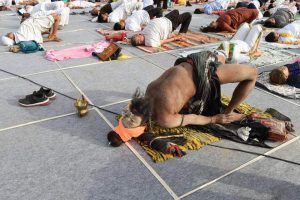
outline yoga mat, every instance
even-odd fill
[[[192,150],[196,150],[200,149],[205,146],[211,144],[220,140],[220,138],[216,137],[209,133],[205,133],[193,128],[189,127],[166,128],[163,128],[153,124],[151,129],[150,132],[157,136],[164,132],[172,132],[183,133],[187,140],[187,143],[183,146],[179,146],[180,149],[184,151]],[[138,141],[139,143],[142,147],[152,159],[153,161],[157,163],[165,161],[174,157],[172,154],[167,154],[151,149],[149,146]],[[260,110],[245,103],[241,103],[237,108],[236,110],[241,113],[247,115],[251,114],[251,113],[255,112],[260,115],[266,117],[271,117],[271,115]],[[230,98],[226,96],[222,96],[222,103],[227,106],[230,101]]]
[[[130,31],[121,30],[117,31],[116,31],[112,29],[109,29],[105,28],[107,29],[101,28],[97,29],[96,32],[98,32],[100,34],[105,36],[106,35],[110,35],[118,33],[122,33],[125,32],[126,33]]]
[[[159,47],[152,47],[142,46],[138,46],[136,47],[146,52],[151,53],[161,52],[171,50],[183,48],[190,47],[202,44],[219,42],[220,40],[216,38],[200,33],[194,32],[190,32],[190,31],[186,33],[187,42],[176,41],[168,43],[165,44]]]
[[[286,84],[282,85],[274,85],[269,82],[269,73],[271,72],[262,72],[258,77],[257,79],[256,86],[266,90],[275,94],[286,98],[297,99],[299,100],[300,98],[300,89],[298,88],[293,87]]]
[[[263,53],[260,57],[253,59],[250,60],[249,64],[259,67],[265,66],[268,65],[275,64],[283,62],[287,62],[295,59],[300,56],[299,55],[299,54],[282,49],[278,49],[278,48],[267,45],[264,44],[266,43],[261,43],[258,49]],[[178,55],[185,57],[190,54],[207,50],[212,51],[217,49],[218,45],[211,45],[213,46],[205,47],[199,47],[199,49],[190,51],[184,51]]]

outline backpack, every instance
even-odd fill
[[[19,44],[20,50],[24,53],[33,53],[38,51],[42,51],[44,50],[36,41],[32,40],[30,41],[22,41],[17,44],[18,46]]]

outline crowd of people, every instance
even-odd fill
[[[199,27],[199,31],[207,33],[214,32],[227,32],[235,34],[230,40],[222,42],[218,49],[213,52],[203,52],[189,55],[187,58],[176,60],[174,67],[166,71],[156,80],[150,83],[144,96],[137,92],[132,100],[123,120],[127,127],[136,127],[149,120],[149,117],[160,125],[166,127],[173,127],[189,125],[202,125],[212,123],[228,123],[239,119],[243,116],[234,112],[235,107],[246,98],[254,87],[257,74],[256,69],[246,64],[239,64],[249,62],[249,57],[260,56],[258,48],[261,40],[268,42],[275,42],[283,44],[300,44],[300,22],[295,19],[300,3],[296,1],[273,0],[269,1],[261,0],[242,1],[230,0],[216,0],[214,1],[204,1],[205,5],[197,8],[193,13],[197,14],[218,15],[218,19],[210,23],[205,27]],[[168,0],[119,0],[106,3],[100,2],[95,3],[75,0],[70,2],[43,0],[15,0],[14,4],[18,7],[18,12],[22,17],[19,29],[2,36],[2,44],[10,46],[20,42],[33,40],[39,43],[54,41],[59,42],[59,30],[64,28],[69,22],[70,9],[81,8],[90,8],[90,12],[93,18],[91,23],[113,23],[113,30],[122,30],[134,32],[130,40],[131,45],[157,47],[172,41],[184,41],[192,19],[192,14],[188,12],[180,13],[177,9],[167,12]],[[300,88],[300,64],[296,63],[283,66],[273,70],[270,74],[270,82],[276,84],[288,84]],[[220,84],[238,83],[228,107],[221,112],[220,95]],[[12,9],[12,0],[0,0],[0,10],[7,10]],[[264,37],[263,32],[265,28],[280,28],[269,33]],[[190,1],[185,4],[190,5]],[[49,34],[45,38],[44,34]]]

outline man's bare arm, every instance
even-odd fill
[[[215,123],[224,124],[232,122],[238,120],[236,115],[233,113],[229,113],[231,114],[219,114],[212,116],[207,117],[207,116],[192,114],[181,115],[181,114],[168,115],[160,119],[156,122],[160,125],[164,127],[171,128],[180,126],[193,125],[204,125],[212,123]]]

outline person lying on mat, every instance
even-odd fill
[[[69,22],[69,20],[70,8],[66,7],[65,6],[64,2],[60,1],[55,1],[57,2],[50,2],[40,3],[34,6],[29,6],[31,5],[26,6],[25,8],[27,12],[22,14],[22,16],[21,23],[30,17],[34,17],[47,16],[53,13],[55,13],[59,15],[60,17],[60,28],[68,24]]]
[[[287,9],[295,15],[297,12],[296,2],[295,2],[286,1],[281,4],[279,4],[271,3],[266,10],[263,15],[265,17],[269,17],[275,13],[276,13],[277,10],[282,9]]]
[[[83,0],[73,0],[75,1],[70,1],[66,3],[66,6],[72,9],[76,9],[91,8],[97,7],[101,5],[100,2],[98,2],[94,3]]]
[[[237,32],[232,38],[231,40],[222,42],[218,49],[218,50],[223,51],[226,57],[226,62],[231,63],[247,63],[249,62],[251,57],[256,57],[260,56],[261,53],[258,51],[258,47],[263,34],[263,29],[261,25],[257,24],[253,26],[252,26],[247,23],[243,23],[239,28]]]
[[[56,42],[62,41],[57,37],[57,33],[60,21],[60,16],[56,14],[50,14],[52,15],[38,17],[36,18],[30,18],[23,22],[20,26],[18,30],[14,33],[11,32],[6,34],[5,36],[2,36],[2,40],[3,44],[9,46],[22,41],[29,41],[33,40],[39,43],[54,41],[58,41]],[[43,38],[43,33],[49,33],[48,37],[47,38]]]
[[[109,13],[100,14],[98,17],[98,22],[101,23],[106,23],[108,22],[112,23],[116,23],[120,21],[121,20],[125,20],[127,17],[132,15],[132,13],[138,10],[142,10],[143,8],[143,3],[136,0],[132,0],[130,1],[126,1],[114,9],[113,10],[112,12],[108,14]]]
[[[12,5],[12,0],[0,0],[0,11],[3,11],[10,10],[10,8]]]
[[[300,44],[300,22],[296,21],[292,23],[287,25],[281,29],[277,30],[274,32],[270,32],[265,38],[266,41],[269,42],[275,42],[283,44],[288,44],[295,45]]]
[[[131,39],[131,44],[134,46],[139,46],[143,45],[153,47],[158,47],[166,43],[178,40],[182,40],[185,41],[185,38],[182,36],[173,34],[171,33],[181,25],[181,27],[179,31],[180,34],[183,34],[187,32],[192,17],[191,13],[187,12],[181,14],[180,15],[178,10],[174,10],[169,13],[163,17],[151,20],[141,33],[133,35]]]
[[[94,7],[91,11],[91,15],[94,16],[98,16],[98,22],[100,22],[102,17],[102,15],[107,15],[109,14],[118,7],[124,3],[124,0],[119,0],[117,1],[108,3],[103,6],[99,9],[99,7]]]
[[[239,2],[237,3],[235,8],[246,7],[244,8],[253,9],[257,9],[258,13],[258,18],[256,19],[262,19],[263,17],[263,15],[261,11],[260,12],[260,8],[266,3],[262,0],[254,0],[247,2],[243,1],[245,2]]]
[[[289,9],[281,8],[283,9],[278,9],[274,14],[265,21],[264,22],[264,26],[270,28],[282,28],[288,24],[294,21],[295,16],[294,15]]]
[[[250,9],[242,7],[236,9],[230,10],[221,15],[217,20],[210,23],[209,26],[199,29],[203,32],[220,32],[222,31],[235,32],[240,25],[245,22],[250,23],[254,20],[258,18],[258,13],[257,9]]]
[[[287,84],[294,87],[299,88],[300,88],[300,63],[298,60],[297,62],[290,64],[284,65],[286,66],[281,66],[277,68],[272,70],[269,75],[270,81],[270,83],[275,84],[279,84],[279,85],[283,84]]]
[[[227,9],[229,5],[229,0],[217,0],[206,4],[205,5],[203,8],[196,8],[194,12],[194,14],[200,14],[204,13],[208,15],[217,14],[221,13],[219,12],[222,11],[223,11]]]
[[[249,65],[237,64],[224,64],[224,57],[213,52],[206,51],[191,54],[184,58],[180,58],[176,60],[174,66],[165,71],[160,77],[149,84],[144,95],[137,90],[134,94],[132,99],[129,104],[128,109],[123,114],[122,122],[125,127],[130,128],[138,127],[151,120],[163,127],[170,128],[191,125],[204,125],[212,123],[228,123],[242,119],[244,115],[236,113],[233,111],[250,93],[255,85],[257,73],[257,69]],[[228,83],[239,83],[235,89],[231,100],[228,106],[221,113],[221,85]]]
[[[150,19],[162,17],[162,12],[161,8],[152,8],[154,9],[144,10],[139,10],[135,12],[125,20],[122,20],[114,25],[113,29],[116,30],[138,31],[141,31],[150,21]]]

